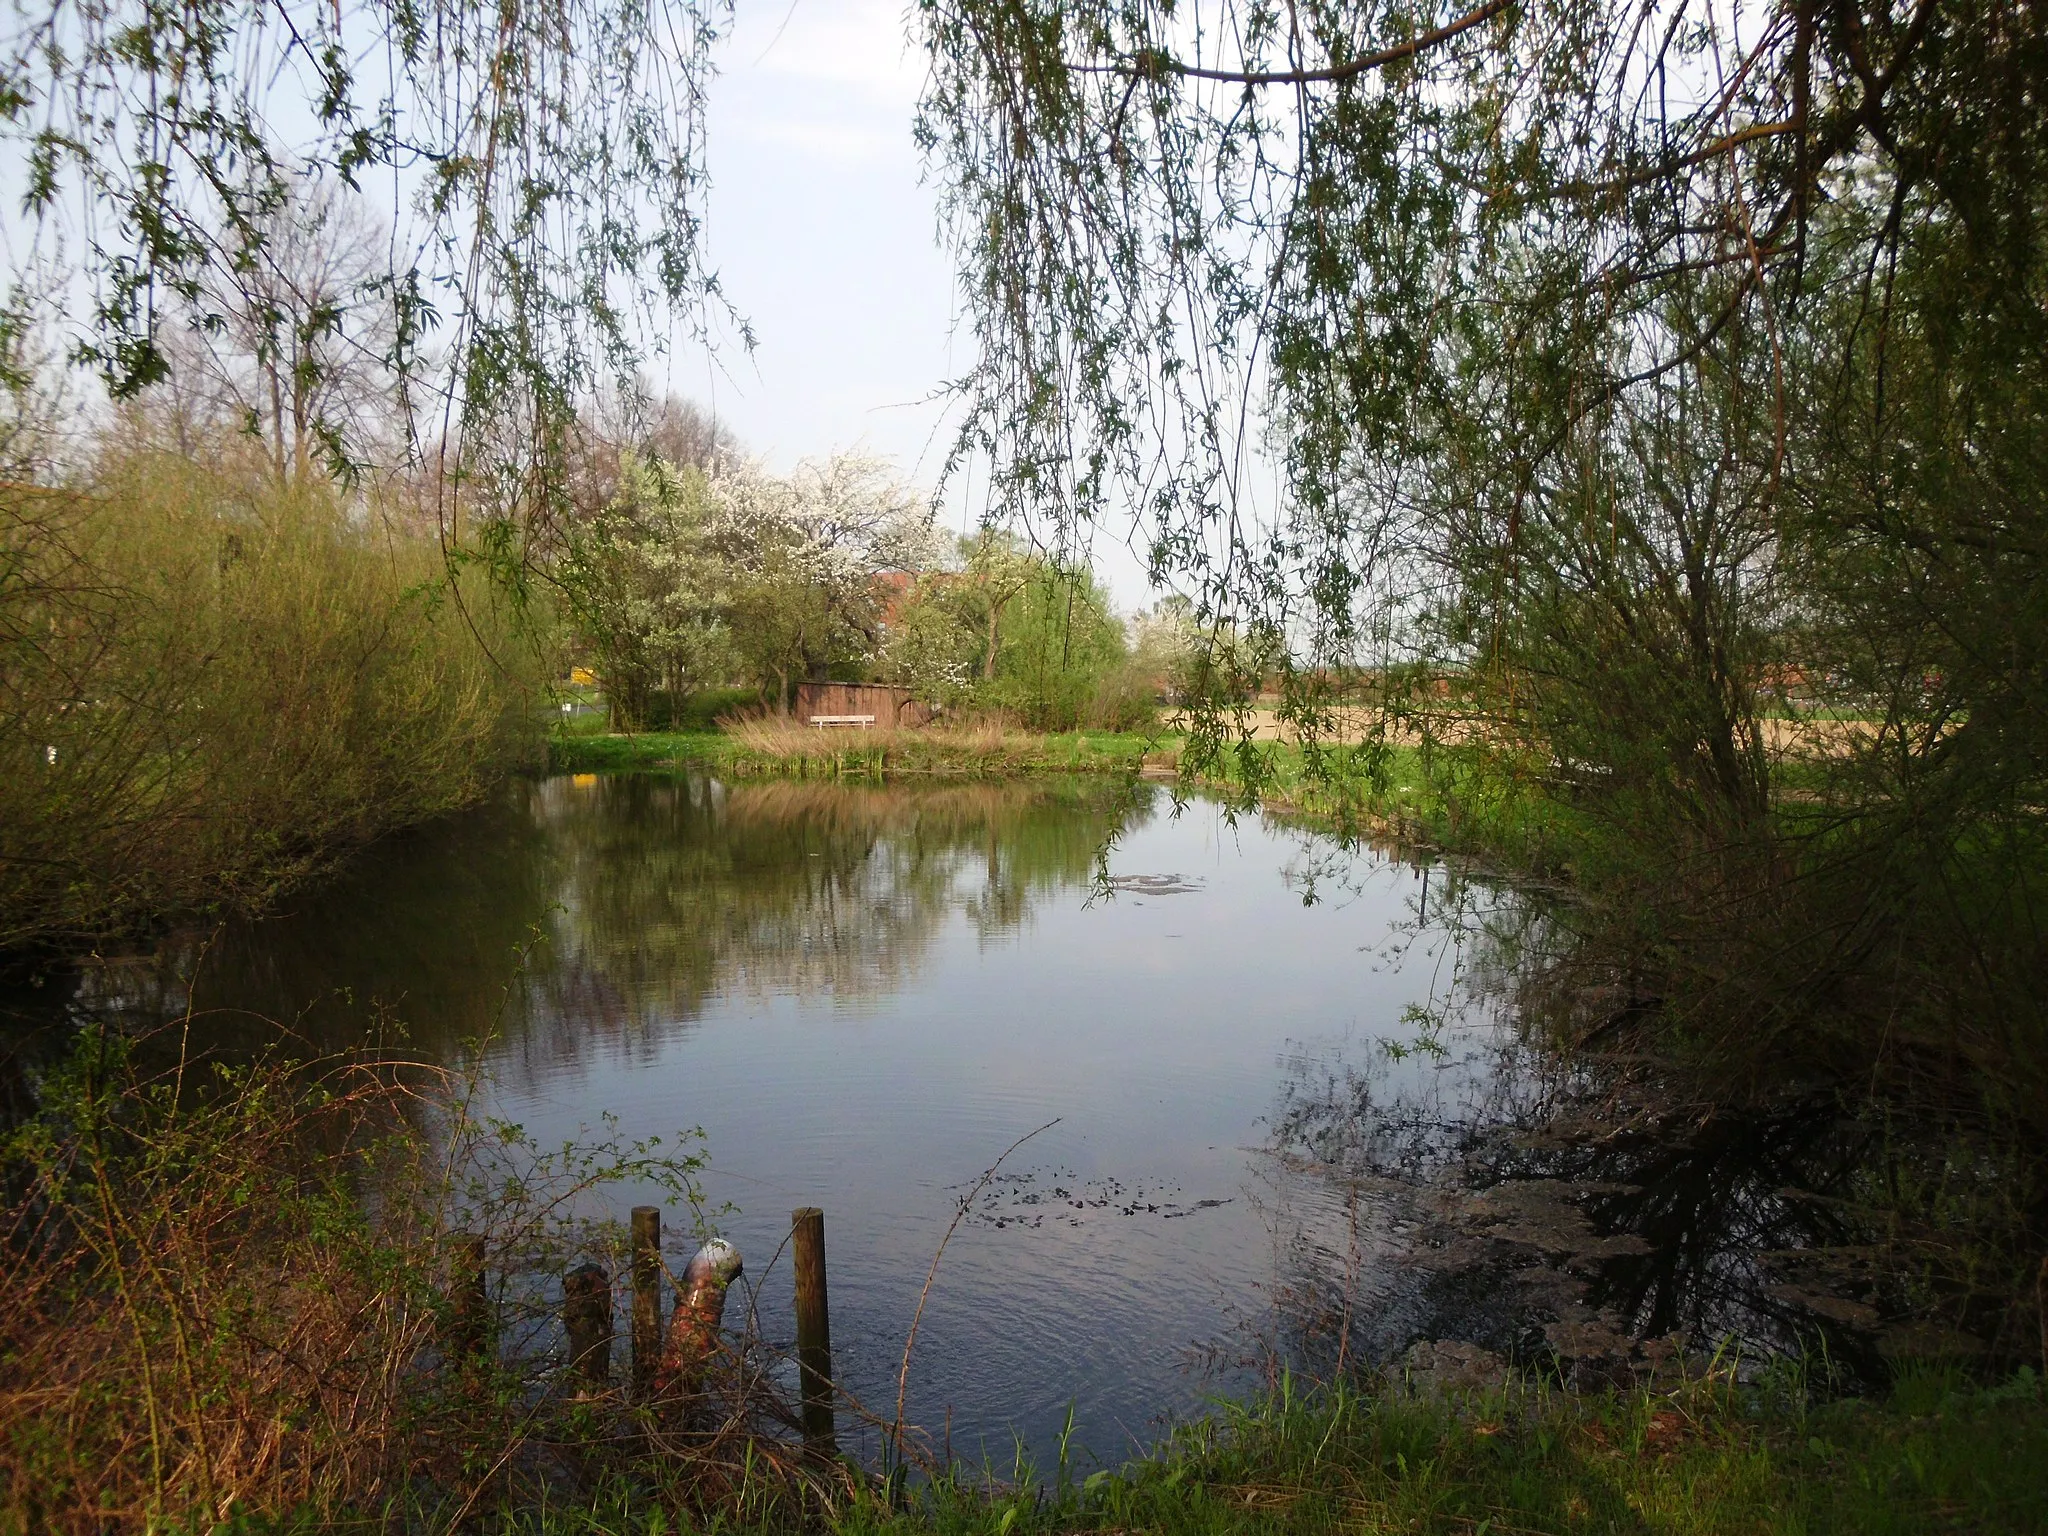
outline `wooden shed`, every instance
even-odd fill
[[[889,728],[924,725],[933,717],[929,707],[915,698],[909,688],[874,684],[805,682],[798,685],[795,709],[796,718],[813,725]]]

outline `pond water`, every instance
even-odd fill
[[[402,1020],[415,1045],[453,1057],[463,1040],[486,1038],[493,1107],[548,1145],[613,1122],[628,1138],[701,1128],[718,1228],[743,1250],[766,1337],[791,1335],[789,1262],[767,1269],[797,1205],[825,1209],[836,1368],[853,1395],[885,1414],[926,1270],[963,1196],[1007,1147],[1038,1127],[975,1200],[945,1252],[911,1364],[908,1417],[971,1458],[1051,1457],[1070,1413],[1076,1454],[1118,1461],[1217,1393],[1244,1391],[1284,1362],[1327,1371],[1392,1358],[1418,1339],[1463,1338],[1509,1354],[1631,1359],[1644,1336],[1689,1326],[1784,1342],[1813,1320],[1811,1304],[1762,1302],[1756,1254],[1829,1241],[1785,1185],[1811,1179],[1817,1132],[1742,1137],[1689,1156],[1682,1138],[1550,1145],[1529,1137],[1574,1090],[1521,1044],[1499,1004],[1501,967],[1527,925],[1516,898],[1482,884],[1135,784],[1092,782],[914,788],[719,781],[684,773],[556,778],[517,785],[496,805],[379,847],[294,910],[83,979],[68,1006],[166,1014],[192,1001],[224,1032],[241,1013],[332,1039]]]

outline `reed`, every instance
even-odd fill
[[[881,778],[904,775],[993,779],[1051,772],[1136,770],[1146,747],[1141,739],[1081,735],[1051,736],[1023,730],[997,717],[903,729],[819,729],[785,717],[751,716],[724,722],[726,750],[721,765],[737,776],[776,775],[802,778]]]

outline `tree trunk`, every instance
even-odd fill
[[[273,462],[278,481],[283,482],[286,474],[286,452],[284,440],[284,412],[282,388],[274,359],[266,369],[271,401],[273,448]]]

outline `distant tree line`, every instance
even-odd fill
[[[1193,638],[1189,628],[1155,617],[1128,630],[1090,570],[1055,560],[998,531],[951,538],[937,530],[933,506],[903,485],[884,461],[847,453],[775,476],[748,460],[696,407],[670,400],[623,430],[591,420],[588,463],[546,575],[560,593],[570,627],[602,683],[615,723],[628,730],[664,723],[687,696],[738,687],[767,709],[786,710],[797,682],[875,680],[901,685],[941,711],[1000,710],[1037,729],[1069,729],[1084,723],[1127,729],[1154,719]]]

